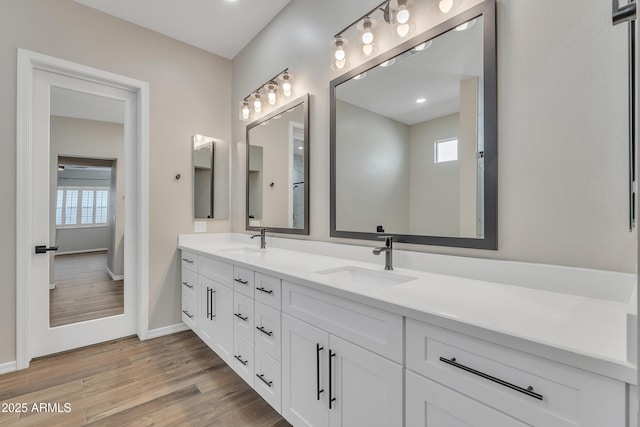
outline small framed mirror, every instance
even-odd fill
[[[291,102],[248,125],[246,129],[247,154],[246,161],[246,180],[246,230],[253,230],[264,228],[268,231],[295,234],[309,234],[309,94]]]
[[[222,140],[197,134],[192,137],[193,191],[193,207],[194,219],[219,219],[228,217],[228,147],[226,142]]]
[[[382,233],[393,235],[398,242],[486,249],[497,249],[497,116],[495,0],[487,0],[467,10],[335,79],[330,84],[331,110],[330,115],[331,237],[374,239]]]

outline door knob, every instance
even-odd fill
[[[35,252],[36,254],[40,254],[45,253],[49,251],[56,251],[58,250],[58,246],[47,247],[44,245],[39,245],[35,246]]]

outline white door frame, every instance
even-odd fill
[[[148,219],[149,211],[148,169],[149,83],[22,49],[17,50],[17,73],[16,192],[16,369],[28,368],[31,358],[30,346],[31,332],[31,294],[33,285],[31,276],[32,240],[31,226],[32,218],[31,196],[34,183],[32,181],[32,154],[34,147],[33,134],[34,122],[32,113],[33,109],[33,92],[34,70],[38,69],[123,89],[135,93],[137,98],[137,112],[136,117],[137,139],[136,143],[137,165],[135,208],[135,254],[137,267],[135,277],[137,319],[136,324],[137,334],[140,339],[147,339],[149,330],[148,319],[148,292],[149,266]]]

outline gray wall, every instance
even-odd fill
[[[635,272],[637,234],[627,230],[627,164],[626,113],[627,107],[626,26],[611,26],[611,2],[599,0],[532,1],[497,0],[498,47],[499,227],[498,251],[412,246],[413,250],[487,258],[524,261],[629,272]],[[329,177],[329,82],[342,73],[330,69],[330,43],[332,35],[378,4],[378,0],[340,1],[293,0],[233,61],[234,71],[232,105],[234,109],[233,134],[233,231],[244,231],[244,204],[245,166],[244,123],[236,119],[238,102],[257,86],[285,67],[295,74],[297,91],[311,93],[310,140],[311,144],[310,239],[329,241]],[[388,32],[380,33],[380,53],[393,44]],[[418,30],[426,28],[422,14],[415,23]],[[352,57],[350,68],[358,64],[359,58]],[[358,47],[355,42],[350,45],[354,54]]]
[[[4,94],[0,99],[0,165],[4,175],[0,186],[0,196],[8,202],[0,205],[0,217],[4,219],[0,228],[0,306],[0,363],[15,361],[15,222],[16,60],[18,47],[150,82],[149,199],[150,218],[149,225],[149,325],[151,329],[180,323],[180,293],[176,235],[193,231],[191,179],[175,180],[176,172],[189,177],[191,169],[191,136],[196,132],[230,141],[230,104],[231,62],[201,50],[83,6],[70,0],[3,0],[0,21],[0,93]],[[229,221],[210,221],[207,231],[229,231]]]

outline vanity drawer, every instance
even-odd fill
[[[181,287],[183,293],[192,294],[195,299],[197,289],[198,275],[194,271],[186,269],[187,268],[182,268],[181,281]]]
[[[236,266],[233,266],[233,280],[234,290],[243,294],[251,298],[255,297],[254,296],[254,272],[248,269]]]
[[[525,422],[537,426],[625,426],[625,384],[614,380],[454,332],[413,320],[406,319],[406,362],[407,368],[476,400]]]
[[[248,341],[238,334],[234,334],[234,338],[233,367],[232,365],[233,370],[249,384],[253,387],[254,383],[254,344]]]
[[[198,263],[198,256],[194,253],[182,250],[181,255],[181,264],[183,269],[188,269],[193,271],[197,273]]]
[[[255,345],[265,351],[270,356],[276,360],[280,361],[281,357],[281,321],[280,312],[255,301],[255,329],[254,333],[255,339]]]
[[[256,272],[255,275],[255,300],[267,305],[277,310],[281,310],[281,279]]]
[[[232,282],[233,274],[233,268],[232,264],[227,263],[210,258],[199,256],[199,273],[210,279],[229,287],[232,287],[233,281]]]
[[[253,343],[254,337],[254,300],[238,292],[234,292],[234,319],[233,317],[234,325],[234,333],[242,336],[248,341]]]
[[[195,294],[185,290],[183,286],[182,295],[182,319],[184,323],[192,329],[195,329],[197,325],[197,300]]]
[[[403,363],[403,320],[402,316],[388,312],[303,286],[283,281],[282,286],[283,293],[282,300],[283,312],[287,313],[311,324],[399,363]]]
[[[254,384],[254,388],[262,398],[268,402],[276,411],[280,413],[281,409],[282,381],[281,383],[281,364],[270,357],[264,352],[260,348],[256,347],[254,351],[255,361],[254,367],[255,373]]]

